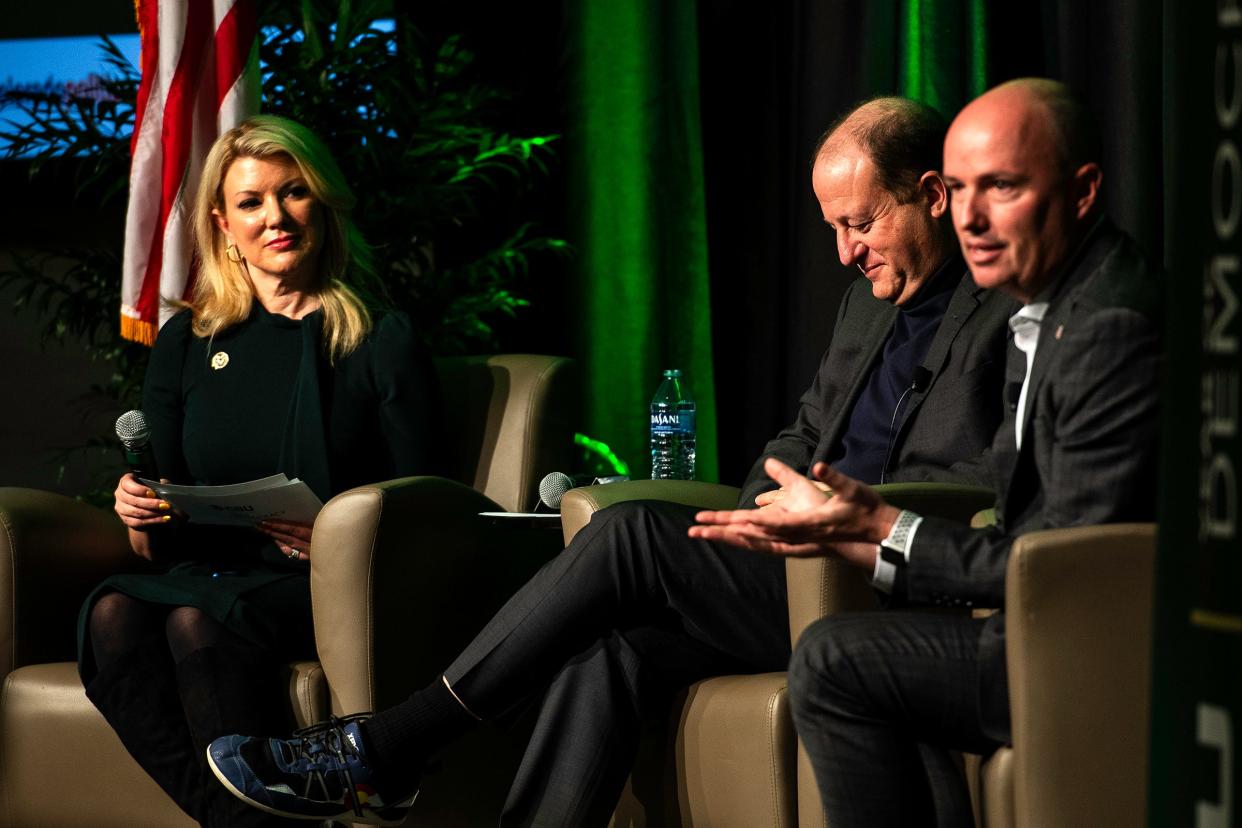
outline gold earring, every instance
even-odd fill
[[[231,261],[237,263],[242,262],[243,258],[237,245],[231,243],[226,246],[226,257]]]

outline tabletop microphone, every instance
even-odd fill
[[[159,479],[153,453],[150,446],[150,431],[142,411],[134,409],[122,414],[116,422],[115,428],[117,436],[121,443],[124,461],[135,476],[155,480]]]
[[[559,510],[564,494],[574,488],[585,486],[606,484],[625,481],[629,479],[627,475],[604,476],[582,475],[570,475],[560,472],[552,472],[545,476],[539,484],[539,495],[542,505],[553,510]]]

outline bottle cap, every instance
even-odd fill
[[[681,373],[680,369],[665,369],[663,372],[663,376],[666,378],[681,378]]]

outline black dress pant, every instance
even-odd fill
[[[637,746],[637,722],[664,714],[676,691],[696,680],[718,674],[784,670],[790,654],[784,561],[686,536],[696,509],[669,503],[641,501],[620,504],[596,514],[570,545],[515,594],[444,674],[461,701],[482,718],[494,718],[546,690],[535,732],[506,807],[506,823],[544,826],[605,824],[633,762]]]
[[[502,826],[586,826],[607,824],[635,760],[644,722],[667,720],[671,703],[680,690],[705,677],[751,671],[752,667],[674,630],[647,626],[615,631],[564,665],[541,700],[538,718],[509,794],[501,821]]]
[[[980,725],[978,640],[985,621],[962,616],[920,612],[845,613],[818,621],[804,633],[790,663],[789,686],[794,723],[812,761],[829,824],[836,828],[855,826],[973,825],[964,779],[945,758],[947,749],[987,755],[1001,744]]]

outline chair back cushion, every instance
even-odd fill
[[[512,354],[504,355],[440,358],[435,361],[444,403],[443,433],[440,445],[444,475],[470,486],[510,511],[529,511],[536,503],[538,483],[550,471],[568,471],[573,449],[573,427],[577,420],[578,380],[575,363],[563,357]]]
[[[1141,825],[1145,823],[1150,687],[1151,641],[1156,532],[1154,524],[1117,524],[1047,530],[1019,536],[1012,548],[1006,570],[1006,647],[1012,720],[1014,810],[1023,825]]]
[[[0,678],[22,665],[76,659],[76,622],[81,603],[105,576],[135,569],[145,563],[132,552],[124,526],[113,513],[55,493],[15,487],[0,487]]]

